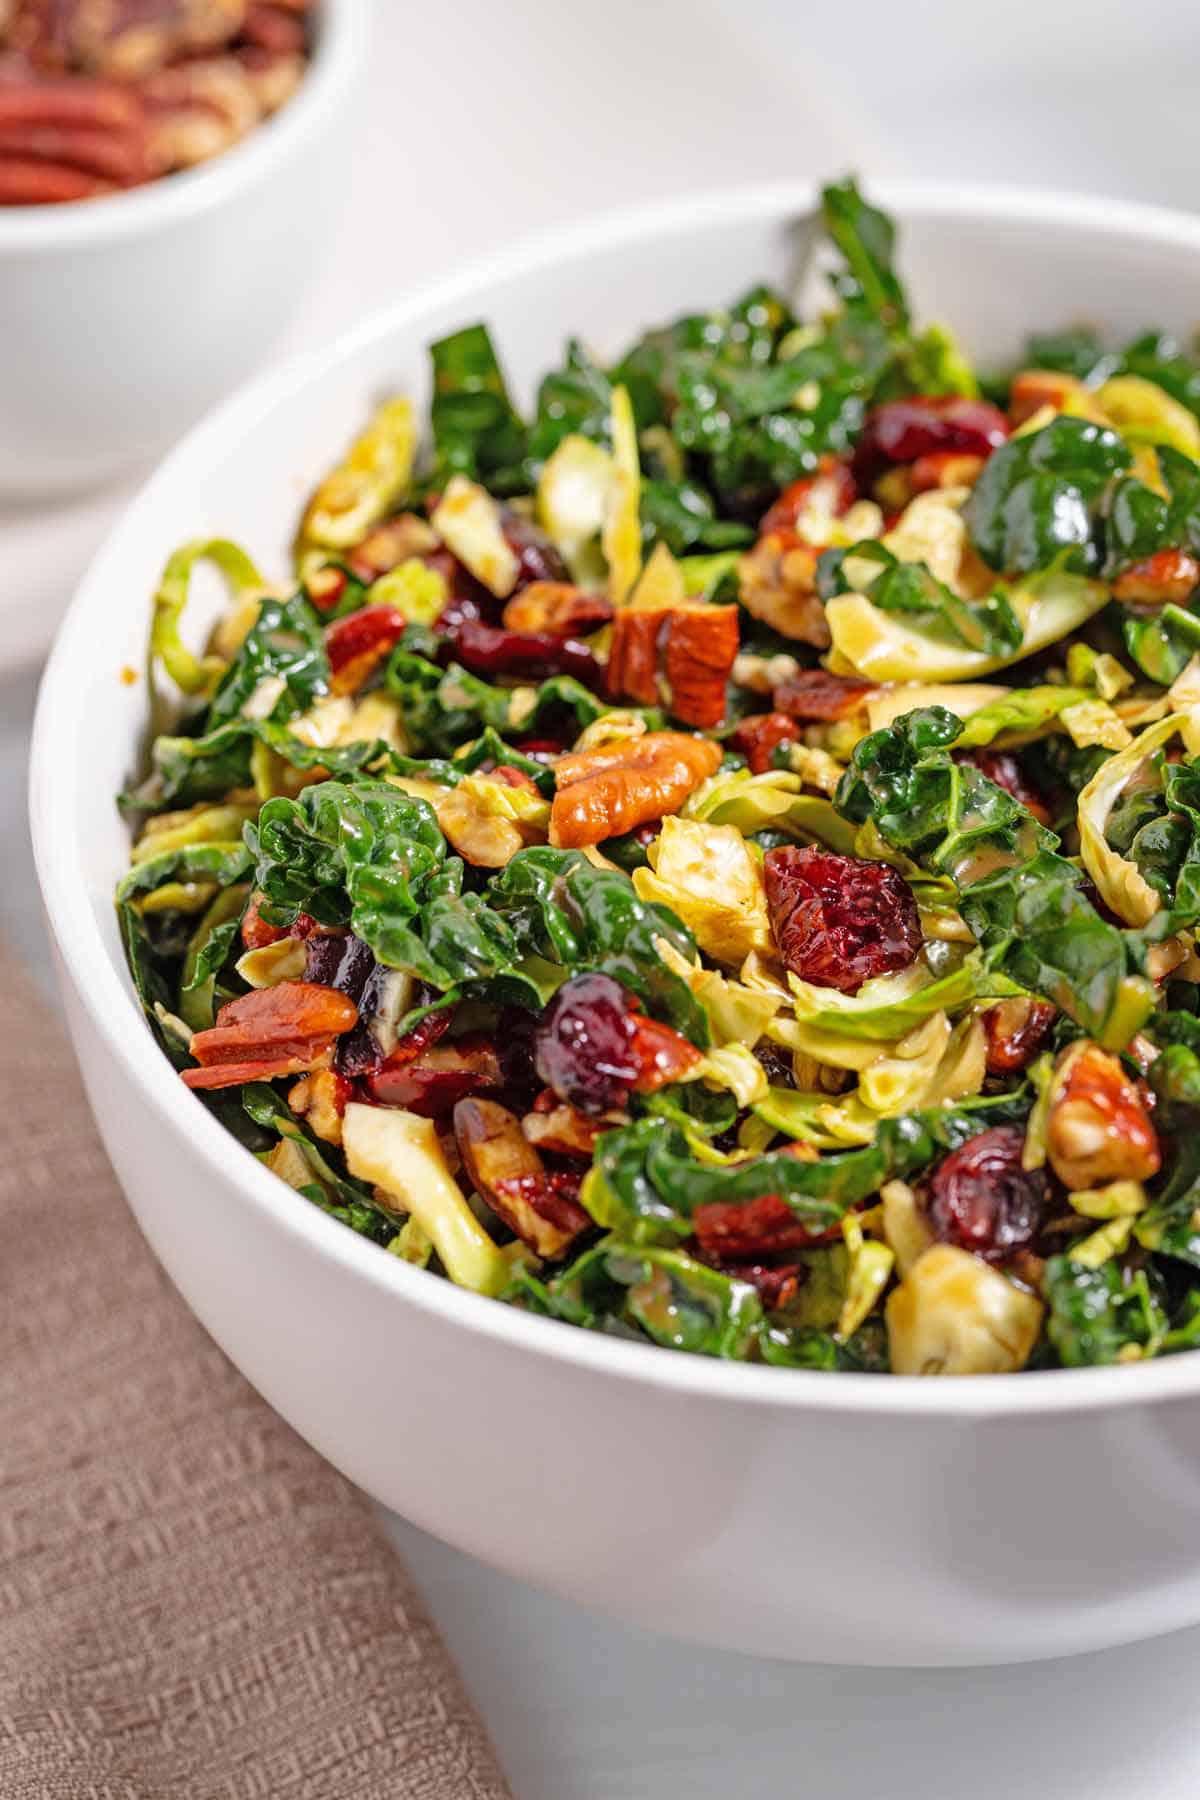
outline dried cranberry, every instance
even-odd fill
[[[789,846],[768,851],[764,859],[764,878],[772,930],[783,961],[793,973],[814,984],[853,994],[868,979],[903,969],[913,963],[923,944],[917,906],[906,880],[887,864],[845,856],[818,848]]]
[[[518,576],[514,592],[536,581],[569,582],[570,573],[561,555],[549,537],[527,517],[506,506],[501,513],[501,531],[518,562]]]
[[[535,1036],[537,1021],[534,1015],[522,1008],[513,1006],[501,1009],[496,1027],[496,1039],[502,1066],[505,1091],[513,1104],[530,1105],[539,1087],[535,1064]]]
[[[543,737],[522,740],[513,747],[523,755],[539,762],[551,762],[564,753],[568,746],[568,740]]]
[[[967,757],[986,777],[1027,808],[1042,825],[1050,825],[1051,816],[1048,807],[1034,788],[1029,784],[1018,758],[1011,752],[980,749],[969,753]]]
[[[1045,1171],[1022,1168],[1025,1134],[1021,1125],[999,1125],[975,1136],[945,1158],[929,1181],[927,1199],[928,1220],[939,1239],[993,1262],[1003,1262],[1034,1243],[1046,1213],[1049,1189]]]
[[[535,1035],[535,1060],[538,1077],[562,1099],[587,1113],[597,1114],[622,1105],[640,1071],[629,1024],[634,1010],[633,998],[621,984],[607,975],[596,973],[574,977],[561,987],[539,1023]]]
[[[773,1086],[793,1086],[791,1058],[785,1050],[763,1038],[755,1048],[754,1055],[766,1073],[769,1081]]]
[[[306,955],[305,980],[335,988],[351,997],[356,1003],[360,1001],[368,980],[376,966],[375,957],[368,945],[348,930],[318,932],[306,940],[305,949]]]
[[[570,674],[586,685],[597,688],[602,684],[603,671],[591,652],[576,640],[559,638],[550,634],[515,633],[468,616],[447,628],[444,613],[439,623],[450,651],[468,670],[481,675],[510,675],[537,680],[558,673]]]
[[[752,774],[762,774],[775,766],[775,753],[781,747],[799,741],[800,729],[794,720],[779,711],[743,719],[730,738],[731,746],[745,757]]]
[[[325,648],[331,671],[331,687],[334,693],[350,693],[359,687],[379,662],[386,656],[405,633],[408,622],[397,607],[377,604],[352,613],[330,625],[325,632]]]
[[[920,457],[946,451],[985,457],[1007,440],[1010,428],[1006,415],[991,404],[954,395],[920,395],[888,402],[869,413],[853,458],[853,473],[861,489],[869,487],[889,465],[915,462]]]

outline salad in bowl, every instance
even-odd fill
[[[848,180],[823,192],[820,256],[830,291],[810,317],[762,285],[727,307],[654,328],[610,362],[573,339],[522,418],[483,323],[434,342],[428,431],[404,395],[389,398],[333,463],[298,518],[292,578],[274,585],[233,541],[198,539],[171,556],[154,599],[149,664],[155,718],[149,761],[121,796],[134,844],[116,899],[130,969],[152,1029],[186,1085],[285,1183],[378,1248],[478,1292],[573,1325],[683,1351],[802,1369],[961,1374],[1142,1361],[1200,1342],[1200,605],[1200,363],[1155,332],[1115,346],[1052,319],[1010,372],[973,371],[946,326],[917,326],[897,265],[892,224]],[[204,646],[190,648],[184,622],[193,576],[204,566],[224,579],[229,603]]]

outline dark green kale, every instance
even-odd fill
[[[985,967],[1050,1000],[1101,1041],[1120,1047],[1140,1024],[1153,1001],[1148,985],[1129,974],[1130,961],[1123,932],[1103,919],[1082,891],[1082,870],[1058,854],[1056,837],[1038,824],[1025,808],[969,762],[957,762],[949,751],[963,729],[960,719],[936,706],[906,715],[891,727],[860,740],[834,799],[839,812],[858,825],[871,820],[885,841],[933,873],[950,876],[959,890],[959,909],[985,952]]]
[[[1093,1269],[1062,1255],[1048,1259],[1041,1288],[1048,1308],[1047,1335],[1064,1366],[1075,1367],[1115,1363],[1130,1345],[1138,1347],[1144,1354],[1155,1354],[1166,1334],[1168,1322],[1162,1305],[1162,1285],[1151,1270],[1134,1268],[1112,1259]]]
[[[1098,574],[1104,561],[1102,510],[1115,478],[1129,470],[1133,459],[1126,443],[1115,431],[1084,419],[1062,414],[1041,429],[1012,438],[990,455],[963,512],[975,548],[992,570],[1025,575],[1054,566],[1087,575]]]
[[[288,600],[263,599],[257,619],[213,694],[206,725],[209,732],[240,715],[251,698],[271,698],[274,687],[279,689],[262,718],[278,724],[307,709],[328,690],[330,671],[325,651],[322,618],[304,593],[298,593]]]
[[[528,433],[512,404],[487,327],[476,323],[434,343],[430,349],[434,385],[430,416],[435,460],[428,484],[436,491],[456,472],[483,483],[493,494],[508,495],[528,490],[525,466]]]
[[[777,1194],[804,1223],[819,1231],[837,1223],[848,1210],[873,1194],[890,1178],[907,1179],[986,1128],[1028,1115],[1029,1096],[1020,1092],[882,1120],[870,1145],[804,1162],[783,1150],[728,1164],[699,1161],[681,1127],[651,1113],[600,1138],[585,1193],[586,1204],[596,1221],[634,1244],[675,1243],[690,1236],[695,1209],[711,1202],[737,1203]]]

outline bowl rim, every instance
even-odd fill
[[[801,217],[815,206],[816,185],[792,182],[717,189],[706,194],[625,209],[535,235],[369,318],[332,341],[250,381],[191,430],[144,484],[89,565],[60,628],[41,682],[32,738],[29,804],[36,866],[47,919],[76,1001],[143,1100],[192,1145],[215,1179],[228,1182],[277,1226],[358,1279],[487,1341],[577,1366],[589,1373],[722,1402],[881,1416],[932,1416],[955,1420],[1113,1408],[1190,1396],[1200,1390],[1200,1356],[1183,1356],[1132,1366],[1040,1371],[945,1380],[781,1369],[668,1352],[591,1333],[499,1304],[378,1251],[316,1208],[303,1206],[184,1088],[148,1030],[121,970],[110,956],[87,902],[88,886],[71,834],[55,829],[65,795],[69,815],[82,773],[57,722],[72,717],[71,696],[94,656],[92,623],[125,552],[154,513],[158,495],[195,469],[204,470],[276,406],[370,343],[403,332],[432,311],[475,299],[494,283],[529,277],[551,261],[583,258],[628,244],[746,220]],[[1057,230],[1075,226],[1200,251],[1200,218],[1135,203],[1023,187],[881,181],[871,183],[874,196],[899,215],[1001,224],[1007,220]],[[74,969],[88,969],[87,982],[73,981]]]
[[[0,208],[0,255],[69,251],[126,242],[165,225],[183,224],[220,205],[245,186],[252,186],[289,158],[300,141],[322,127],[332,110],[337,108],[363,62],[368,30],[367,0],[321,0],[317,34],[308,70],[294,94],[274,113],[228,149],[197,166],[126,191],[78,202]]]

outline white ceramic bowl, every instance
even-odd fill
[[[758,277],[784,281],[811,192],[785,187],[723,195],[609,220],[534,244],[405,305],[325,352],[259,382],[197,430],[151,481],[90,570],[59,638],[44,681],[35,734],[31,804],[40,879],[62,967],[72,1029],[103,1138],[148,1238],[185,1297],[228,1354],[290,1422],[368,1492],[442,1538],[512,1573],[649,1627],[767,1655],[836,1662],[946,1664],[1046,1657],[1110,1645],[1200,1621],[1200,1355],[1135,1367],[940,1381],[794,1372],[719,1363],[590,1335],[471,1295],[378,1251],[298,1199],[247,1155],[178,1082],[137,1015],[109,899],[128,849],[111,797],[138,761],[145,695],[118,675],[142,661],[150,591],[167,552],[184,538],[229,533],[281,569],[300,498],[382,389],[400,383],[425,401],[425,344],[442,331],[485,314],[523,391],[572,329],[611,349],[643,324],[729,297]],[[903,223],[903,261],[923,312],[953,321],[983,359],[1014,352],[1024,329],[1087,316],[1116,331],[1193,324],[1200,285],[1200,221],[1154,211],[1023,192],[879,187]]]
[[[0,497],[36,497],[95,483],[159,452],[253,369],[282,330],[320,264],[350,160],[349,115],[367,27],[366,0],[322,0],[312,65],[292,100],[242,142],[204,166],[129,192],[91,201],[27,208],[0,208]]]

